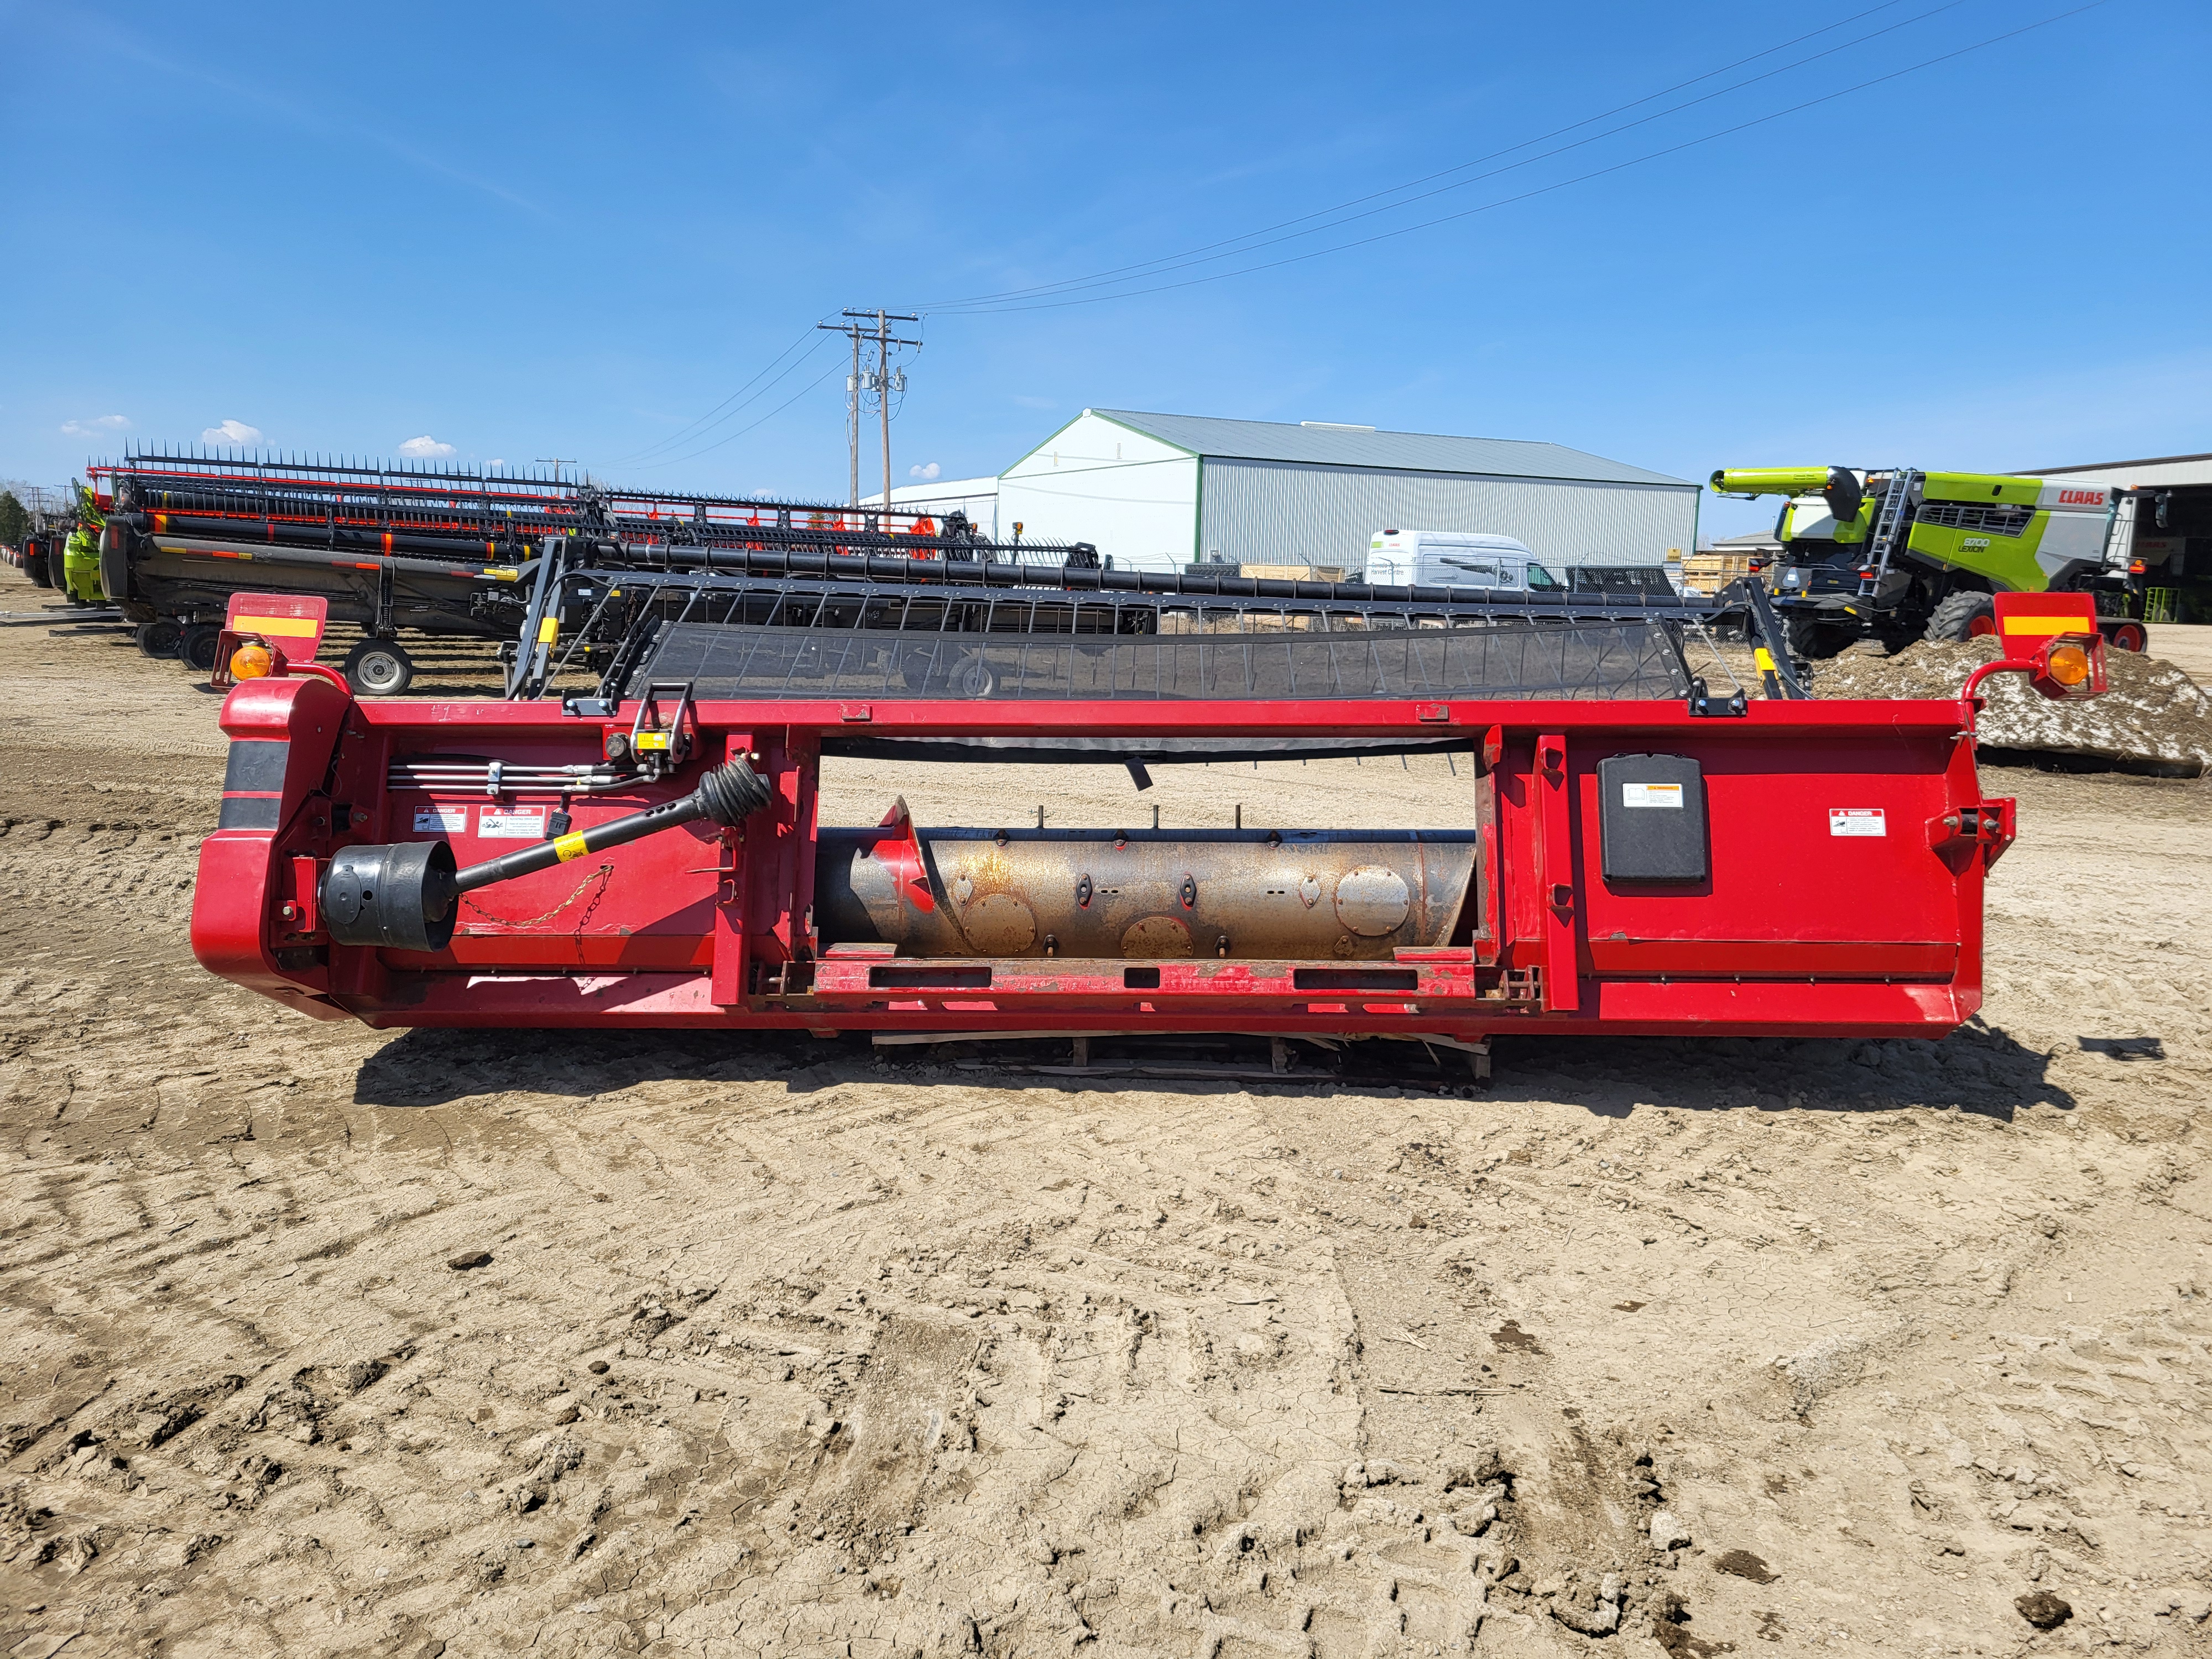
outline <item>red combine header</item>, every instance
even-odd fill
[[[807,696],[786,652],[775,684],[653,680],[649,661],[620,696],[506,704],[356,700],[337,675],[244,636],[222,724],[232,742],[219,828],[204,845],[192,942],[207,968],[313,1016],[388,1026],[616,1026],[937,1032],[1193,1032],[1437,1037],[1471,1045],[1508,1033],[1942,1036],[1980,1006],[1984,873],[2013,838],[2012,803],[1983,796],[1972,757],[1973,702],[1718,699],[1691,679],[1656,623],[1588,629],[1276,635],[1247,646],[1231,685],[1219,635],[1066,641],[1050,669],[960,697],[891,658],[870,689]],[[1381,833],[1278,825],[1198,831],[917,825],[900,802],[867,829],[817,823],[817,769],[824,754],[1127,764],[1290,755],[1438,750],[1465,756],[1463,803],[1446,823]],[[2028,623],[2014,668],[2054,697],[2092,694],[2102,678],[2094,617]]]

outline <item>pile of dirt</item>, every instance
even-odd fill
[[[2054,702],[2034,693],[2023,675],[2002,674],[1983,682],[1985,706],[1976,727],[1981,747],[2084,756],[2182,776],[2199,776],[2212,762],[2212,699],[2181,669],[2160,659],[2124,651],[2106,652],[2109,690],[2100,698]],[[1856,652],[1819,665],[1813,682],[1815,695],[1823,698],[1954,698],[1973,669],[2001,654],[1996,641],[1986,638],[1959,642],[1921,641],[1893,657]]]

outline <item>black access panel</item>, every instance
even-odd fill
[[[1598,768],[1603,873],[1607,881],[1701,883],[1709,876],[1706,799],[1699,762],[1686,757],[1644,754],[1612,757],[1601,761]]]

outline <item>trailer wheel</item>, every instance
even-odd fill
[[[952,672],[951,689],[956,696],[985,699],[994,695],[997,688],[997,678],[994,672],[984,657],[978,653],[962,664]]]
[[[349,653],[343,665],[343,675],[356,694],[366,696],[393,696],[404,694],[410,684],[416,667],[408,653],[394,641],[373,639],[362,641]]]
[[[2106,627],[2106,636],[2115,649],[2140,653],[2146,651],[2148,644],[2147,629],[2142,623],[2132,621],[2122,621]]]
[[[188,670],[199,674],[211,673],[216,665],[221,629],[213,624],[198,623],[182,628],[176,653]]]
[[[1926,630],[1926,637],[1932,641],[1959,641],[1971,638],[1994,635],[1997,632],[1992,595],[1972,592],[1957,592],[1946,596],[1933,607]]]
[[[182,624],[174,618],[158,617],[142,624],[136,630],[134,639],[138,649],[147,657],[157,659],[173,658],[179,654],[184,631]]]

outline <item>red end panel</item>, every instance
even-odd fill
[[[228,597],[225,628],[229,632],[260,635],[279,648],[289,662],[310,662],[317,657],[327,623],[328,600],[323,596],[275,594],[239,592]]]
[[[221,721],[231,741],[219,827],[202,845],[191,925],[193,954],[210,971],[322,1018],[344,1017],[301,981],[319,977],[305,948],[298,962],[279,965],[274,942],[277,907],[285,902],[289,873],[283,864],[289,851],[314,852],[327,846],[331,834],[328,797],[320,793],[351,697],[320,678],[276,677],[244,683],[229,693]]]
[[[1994,595],[1994,612],[2005,657],[2026,660],[2050,638],[2063,635],[2096,635],[2098,629],[2094,595],[2080,592],[2007,593]]]
[[[1652,741],[1615,739],[1606,746],[1626,753],[1656,748],[1698,761],[1707,796],[1711,875],[1700,883],[1613,882],[1604,878],[1597,757],[1582,750],[1580,844],[1587,958],[1595,975],[1608,979],[1885,979],[1949,981],[1961,967],[1960,878],[1930,845],[1927,824],[1972,795],[1970,760],[1963,782],[1950,774],[1966,745],[1945,736],[1895,734],[1873,724],[1809,742],[1714,721]]]

